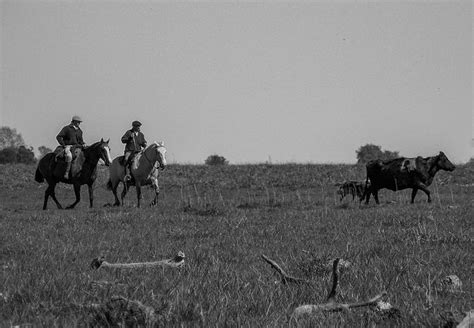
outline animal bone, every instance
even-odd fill
[[[293,318],[297,318],[303,315],[306,315],[323,312],[336,312],[349,310],[354,308],[377,305],[381,298],[387,295],[385,291],[366,301],[361,302],[349,303],[339,303],[335,300],[337,291],[339,275],[339,263],[340,259],[336,258],[333,263],[332,284],[331,290],[329,291],[327,299],[327,303],[319,304],[311,305],[313,304],[304,305],[297,307],[294,311],[292,315]]]
[[[280,274],[282,283],[291,283],[289,282],[296,283],[307,283],[309,282],[301,278],[294,277],[289,275],[275,262],[264,255],[262,253],[262,258],[268,263]]]
[[[151,262],[126,263],[110,263],[105,261],[104,257],[100,257],[93,259],[90,265],[92,269],[106,268],[123,269],[129,269],[146,268],[162,266],[170,267],[174,268],[178,268],[184,265],[184,261],[185,255],[182,251],[179,251],[175,257],[171,259],[167,259],[159,261]]]
[[[377,305],[377,302],[383,297],[387,295],[387,292],[383,292],[364,302],[346,303],[329,302],[324,304],[304,305],[297,307],[294,311],[292,316],[296,318],[300,316],[305,314],[309,314],[321,312],[337,312],[346,310],[350,310],[351,308],[355,308],[369,306]]]

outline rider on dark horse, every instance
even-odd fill
[[[79,147],[84,148],[85,144],[83,140],[83,133],[79,126],[82,120],[79,116],[75,115],[72,118],[71,124],[64,126],[56,137],[58,142],[64,151],[66,161],[67,165],[66,170],[64,176],[65,179],[68,179],[72,161],[72,156],[71,147]]]
[[[128,130],[124,134],[121,139],[122,143],[126,144],[124,152],[124,159],[125,173],[124,182],[131,180],[130,169],[131,164],[136,153],[140,152],[142,149],[146,148],[147,144],[144,135],[140,130],[142,124],[138,121],[132,121],[132,129]]]

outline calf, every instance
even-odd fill
[[[345,181],[347,182],[340,183],[336,183],[335,186],[340,188],[336,191],[338,192],[336,193],[340,195],[340,201],[342,201],[345,196],[351,194],[352,196],[352,200],[354,200],[356,196],[358,197],[361,202],[364,198],[366,186],[366,182],[356,181]]]

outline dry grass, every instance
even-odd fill
[[[162,174],[159,207],[137,209],[134,189],[128,194],[125,208],[100,207],[113,200],[112,193],[103,187],[108,176],[102,167],[96,188],[96,208],[88,209],[87,190],[82,191],[82,201],[74,211],[56,210],[51,202],[47,211],[41,210],[45,186],[33,181],[34,166],[0,166],[0,244],[1,285],[0,296],[0,326],[31,324],[35,326],[83,326],[94,323],[95,312],[90,310],[91,304],[106,304],[117,295],[153,308],[157,316],[156,325],[177,326],[224,326],[273,327],[297,325],[289,318],[296,307],[303,304],[319,304],[325,302],[331,275],[326,266],[331,259],[344,258],[352,265],[341,273],[337,302],[348,303],[368,299],[383,289],[389,293],[385,300],[400,310],[400,317],[383,316],[367,308],[307,318],[297,324],[310,327],[344,326],[349,327],[385,326],[410,327],[443,327],[460,320],[473,306],[472,274],[474,229],[472,223],[474,166],[466,164],[450,174],[440,172],[432,186],[433,204],[427,204],[424,195],[419,195],[414,205],[409,205],[409,191],[396,193],[381,191],[381,205],[360,206],[356,201],[340,204],[333,185],[336,181],[365,178],[364,168],[348,165],[246,165],[219,167],[172,165]],[[103,255],[108,261],[121,263],[154,261],[173,257],[180,249],[186,254],[186,264],[182,269],[148,268],[136,270],[90,270],[90,259]],[[261,258],[262,253],[275,260],[291,275],[308,280],[307,285],[282,284],[275,272]],[[452,292],[439,288],[439,280],[453,273],[463,281],[463,289]],[[57,190],[58,199],[66,205],[74,200],[71,186],[61,185]],[[151,202],[152,191],[145,189],[145,202]]]

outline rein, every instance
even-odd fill
[[[150,160],[146,154],[146,150],[145,152],[144,150],[143,155],[148,162],[153,166],[155,165],[155,163],[159,160],[156,160],[153,162]]]

